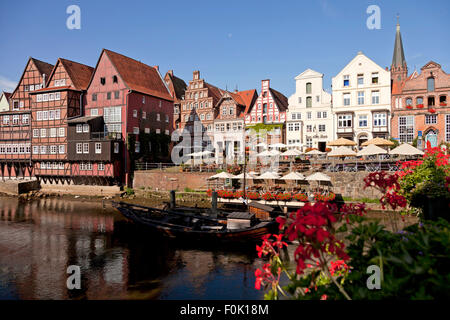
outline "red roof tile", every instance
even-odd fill
[[[147,65],[143,63],[125,56],[106,49],[104,51],[107,55],[117,70],[117,71],[122,79],[131,90],[157,97],[166,100],[173,101],[173,100],[156,68]]]
[[[248,111],[251,106],[257,98],[258,97],[257,92],[255,89],[250,89],[252,90],[240,91],[236,93],[241,97],[241,98],[245,107],[244,115],[245,113],[246,115]]]
[[[276,103],[280,110],[281,111],[285,111],[288,107],[288,98],[281,93],[274,89],[270,88],[269,89]]]
[[[39,60],[34,58],[31,58],[41,75],[45,74],[46,76],[46,80],[47,82],[49,78],[54,66],[50,64]]]
[[[3,91],[3,93],[7,100],[9,100],[9,99],[12,94],[12,93],[7,92]]]
[[[213,104],[215,105],[220,99],[222,95],[225,91],[221,89],[206,82],[204,82],[205,86],[209,89],[210,92],[212,97],[213,97]]]
[[[80,90],[87,90],[90,80],[95,69],[89,66],[72,61],[65,59],[59,58],[60,61],[64,67],[72,81],[74,88]]]

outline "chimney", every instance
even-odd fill
[[[159,71],[159,66],[152,66],[158,71]]]
[[[42,87],[45,87],[46,83],[46,75],[44,72],[43,76],[43,80]]]

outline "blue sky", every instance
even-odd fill
[[[59,56],[95,67],[101,48],[107,48],[151,65],[159,65],[163,75],[169,68],[186,81],[192,79],[192,71],[198,69],[207,82],[223,88],[245,90],[255,88],[260,92],[261,79],[271,79],[271,86],[288,96],[294,92],[294,77],[309,67],[325,74],[325,87],[329,90],[332,79],[360,50],[382,67],[391,66],[397,12],[399,14],[406,59],[411,72],[432,60],[442,65],[445,72],[450,73],[449,11],[450,0],[411,1],[407,0],[369,1],[335,1],[331,0],[293,1],[240,0],[216,1],[211,0],[171,1],[99,1],[0,1],[0,27],[2,38],[0,49],[0,89],[10,89],[18,82],[29,56],[54,64]],[[66,26],[67,15],[66,8],[74,3],[81,8],[81,30],[69,30]],[[381,10],[381,30],[369,30],[366,26],[367,15],[366,10],[369,5],[378,5]]]

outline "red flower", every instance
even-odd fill
[[[407,110],[408,109],[412,109],[412,105],[406,105]]]
[[[432,108],[428,108],[430,109],[428,111],[431,113],[436,113],[436,109]]]
[[[425,106],[423,104],[419,104],[418,103],[417,108],[422,108]]]

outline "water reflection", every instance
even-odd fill
[[[254,277],[255,261],[253,252],[231,251],[219,249],[201,249],[172,243],[148,233],[127,222],[112,208],[103,208],[101,203],[86,202],[57,199],[44,199],[28,202],[20,202],[12,198],[0,198],[0,299],[258,299],[262,297],[261,292],[254,290]],[[66,270],[69,265],[80,265],[82,272],[82,290],[68,290],[66,286],[67,275]]]

